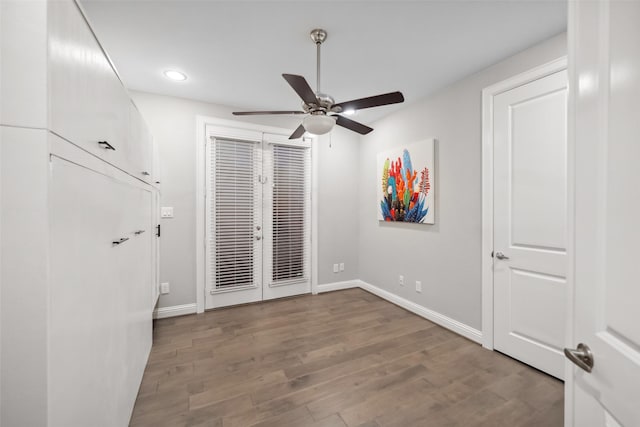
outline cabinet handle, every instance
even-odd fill
[[[139,235],[145,232],[145,230],[138,230],[134,232],[135,235]]]
[[[119,240],[115,241],[112,242],[113,245],[119,245],[129,240],[129,238],[120,238]]]
[[[140,173],[145,176],[149,176],[151,174],[148,172],[144,171]]]
[[[106,141],[99,141],[98,144],[103,148],[107,150],[111,150],[115,151],[116,150],[115,147],[114,147]]]

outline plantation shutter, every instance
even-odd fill
[[[271,240],[268,250],[271,254],[265,266],[266,279],[270,286],[277,286],[310,283],[311,219],[310,215],[311,201],[311,164],[310,149],[306,146],[298,146],[286,144],[269,144],[265,165],[265,169],[271,178],[271,185],[268,186],[265,203],[267,214],[265,218],[265,231],[270,231]]]
[[[208,287],[212,293],[237,290],[259,286],[261,282],[261,260],[260,242],[256,238],[256,228],[262,224],[262,193],[261,176],[262,152],[259,142],[214,138],[207,151],[207,233]]]

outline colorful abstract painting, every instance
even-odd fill
[[[378,219],[382,221],[427,224],[435,224],[434,171],[434,139],[429,139],[421,142],[378,154],[377,159],[377,169]]]

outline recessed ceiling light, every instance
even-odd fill
[[[356,112],[356,110],[352,109],[348,109],[343,112],[344,115],[348,115],[349,116],[354,115]]]
[[[187,79],[187,76],[183,73],[178,71],[172,70],[166,70],[165,72],[164,70],[164,75],[168,78],[174,81],[183,81]]]

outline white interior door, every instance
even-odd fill
[[[307,142],[288,142],[286,136],[252,132],[240,133],[240,137],[211,137],[207,145],[206,154],[206,219],[206,308],[215,308],[307,293],[311,291],[310,268],[310,148]]]
[[[574,89],[571,106],[574,119],[575,175],[575,277],[572,349],[583,343],[591,349],[594,364],[591,373],[572,365],[568,377],[567,414],[573,425],[582,427],[601,426],[640,426],[640,287],[638,283],[640,258],[640,223],[637,215],[640,210],[640,52],[640,2],[570,2],[571,59],[572,65],[571,84]]]
[[[563,356],[566,296],[567,254],[567,152],[566,121],[567,99],[567,72],[563,70],[499,94],[494,99],[494,348],[559,378],[563,378],[564,363]]]

